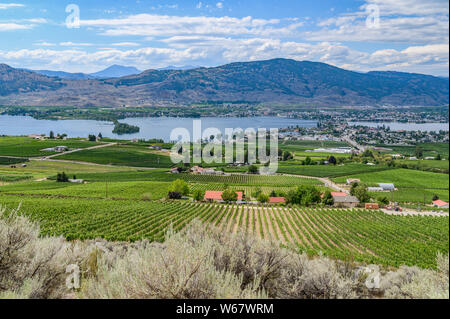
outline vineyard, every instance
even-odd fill
[[[169,227],[179,230],[194,219],[200,219],[207,225],[214,225],[227,232],[236,232],[240,230],[270,240],[275,240],[288,247],[314,255],[321,253],[334,258],[393,266],[408,265],[416,265],[426,268],[435,267],[436,252],[448,253],[449,245],[449,217],[390,216],[380,212],[361,210],[316,209],[299,207],[280,207],[242,206],[181,202],[153,202],[122,200],[103,200],[35,198],[2,195],[0,201],[11,209],[22,203],[21,211],[40,221],[42,226],[42,233],[46,235],[63,235],[69,239],[91,239],[101,237],[114,241],[134,241],[144,238],[155,241],[163,241]]]

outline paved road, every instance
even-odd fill
[[[351,145],[356,148],[361,152],[364,152],[366,149],[366,147],[357,143],[357,142],[351,139],[350,138],[350,137],[346,135],[342,137],[342,139]]]

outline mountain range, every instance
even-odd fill
[[[24,69],[24,70],[44,75],[51,77],[57,77],[63,79],[96,79],[120,77],[138,74],[143,72],[134,67],[130,67],[117,65],[113,65],[98,72],[89,74],[83,73],[71,73],[62,71],[40,70],[36,70]]]
[[[125,106],[184,105],[208,101],[241,101],[271,104],[325,106],[373,106],[382,105],[405,106],[424,106],[445,105],[449,104],[449,79],[420,74],[378,71],[363,73],[346,70],[322,63],[284,59],[238,63],[234,63],[212,68],[198,68],[183,70],[149,70],[133,74],[120,77],[122,68],[112,67],[106,72],[96,74],[99,78],[86,78],[78,79],[57,77],[12,68],[4,64],[0,64],[0,103],[7,105],[43,105],[54,106],[68,105],[81,107],[92,106]]]

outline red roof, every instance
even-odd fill
[[[433,201],[433,205],[434,204],[439,207],[449,205],[448,203],[441,200],[435,200],[437,201]]]
[[[331,192],[331,195],[334,197],[345,197],[349,195],[347,193],[339,192]]]
[[[269,199],[269,203],[284,203],[286,202],[284,197],[270,197]]]
[[[205,194],[204,199],[207,200],[222,200],[222,197],[223,191],[206,191]],[[237,192],[238,196],[238,201],[241,201],[243,197],[243,193],[241,192]]]

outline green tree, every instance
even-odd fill
[[[95,142],[97,138],[96,137],[95,135],[89,135],[88,137],[89,141],[94,142]]]
[[[333,165],[336,165],[337,163],[337,161],[335,157],[334,156],[330,156],[328,160],[329,163]]]
[[[234,191],[231,189],[226,189],[222,194],[222,199],[227,203],[229,203],[237,201],[238,197],[238,194]]]
[[[423,150],[420,146],[416,146],[415,152],[414,153],[415,157],[419,159],[423,157]]]
[[[248,169],[248,172],[251,174],[256,174],[258,171],[258,167],[255,165],[250,165]]]
[[[194,190],[193,195],[193,199],[197,201],[202,201],[204,199],[205,193],[204,191],[200,190]]]
[[[189,194],[190,190],[189,191],[189,186],[186,181],[179,179],[171,183],[168,190],[170,191],[168,192],[177,192],[185,196]]]
[[[352,183],[350,191],[350,195],[355,196],[355,189],[360,185],[356,182]]]
[[[387,196],[380,196],[382,197],[378,197],[377,202],[381,205],[388,205],[390,202]]]
[[[322,200],[322,203],[325,205],[330,206],[334,205],[334,200],[332,196],[330,191],[326,191]]]
[[[261,193],[262,194],[259,194],[257,198],[258,202],[263,203],[267,203],[269,200],[269,196],[265,194]]]
[[[49,136],[50,139],[54,139],[55,137],[54,132],[52,131],[50,131]]]
[[[440,161],[441,160],[441,156],[442,155],[438,154],[437,155],[435,158],[435,160]]]
[[[439,200],[439,196],[435,194],[434,196],[433,194],[432,201],[436,201]]]
[[[366,203],[370,201],[370,197],[368,193],[367,188],[363,185],[358,185],[354,190],[354,196],[362,203]]]
[[[306,157],[305,161],[305,165],[311,165],[311,163],[312,161],[310,157],[308,157],[310,156]]]

